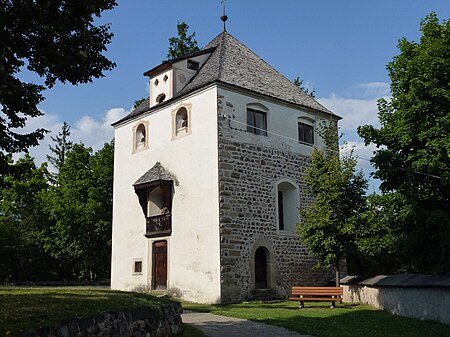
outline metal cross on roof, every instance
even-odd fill
[[[221,0],[221,2],[223,6],[223,14],[220,18],[223,23],[224,27],[223,30],[226,31],[226,22],[228,18],[228,16],[226,14],[226,4],[227,0]]]

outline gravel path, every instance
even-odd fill
[[[244,337],[313,337],[308,335],[302,335],[284,328],[272,326],[243,319],[215,315],[208,313],[204,313],[188,311],[185,310],[182,316],[183,322],[190,324],[201,330],[207,337],[231,337],[235,336]]]

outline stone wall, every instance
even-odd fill
[[[230,102],[224,102],[224,98],[219,96],[218,108],[219,114],[219,181],[221,281],[222,303],[237,302],[250,298],[255,286],[254,263],[255,250],[259,247],[264,247],[268,255],[268,275],[269,287],[283,297],[287,297],[293,285],[326,285],[333,276],[330,270],[312,269],[317,260],[309,255],[295,231],[289,233],[278,230],[276,204],[276,182],[285,179],[294,183],[299,187],[299,204],[305,206],[310,200],[306,195],[304,186],[300,180],[310,162],[309,156],[293,151],[290,147],[275,143],[268,137],[249,134],[243,129],[233,128],[232,122],[220,117],[225,105],[231,106]]]
[[[56,326],[29,331],[20,335],[20,337],[135,337],[172,336],[182,332],[182,322],[181,318],[182,308],[180,303],[172,302],[162,306],[161,311],[148,307],[140,307],[124,311],[109,312],[83,318],[74,319]]]
[[[450,324],[450,308],[449,304],[450,298],[450,288],[444,288],[432,287],[428,288],[420,287],[409,287],[405,288],[397,287],[377,287],[358,285],[344,285],[344,301],[352,303],[364,303],[389,312],[396,315],[426,320],[434,320],[446,324]]]
[[[397,275],[380,275],[369,278],[364,278],[353,276],[345,277],[342,281],[342,285],[344,289],[344,294],[343,298],[345,302],[352,302],[365,303],[396,315],[415,318],[423,320],[434,320],[446,324],[450,324],[450,276],[440,275],[401,274]]]

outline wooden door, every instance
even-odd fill
[[[267,260],[266,253],[263,247],[260,247],[256,250],[255,255],[255,288],[258,289],[266,289],[268,288],[267,277]]]
[[[163,290],[167,289],[167,241],[159,241],[153,243],[153,263],[152,284],[154,290]]]

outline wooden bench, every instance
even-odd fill
[[[331,307],[334,308],[335,306],[335,302],[339,301],[342,302],[343,291],[343,287],[298,287],[294,286],[292,289],[291,296],[288,300],[296,301],[300,301],[299,308],[304,308],[304,301],[331,301],[332,305]]]

